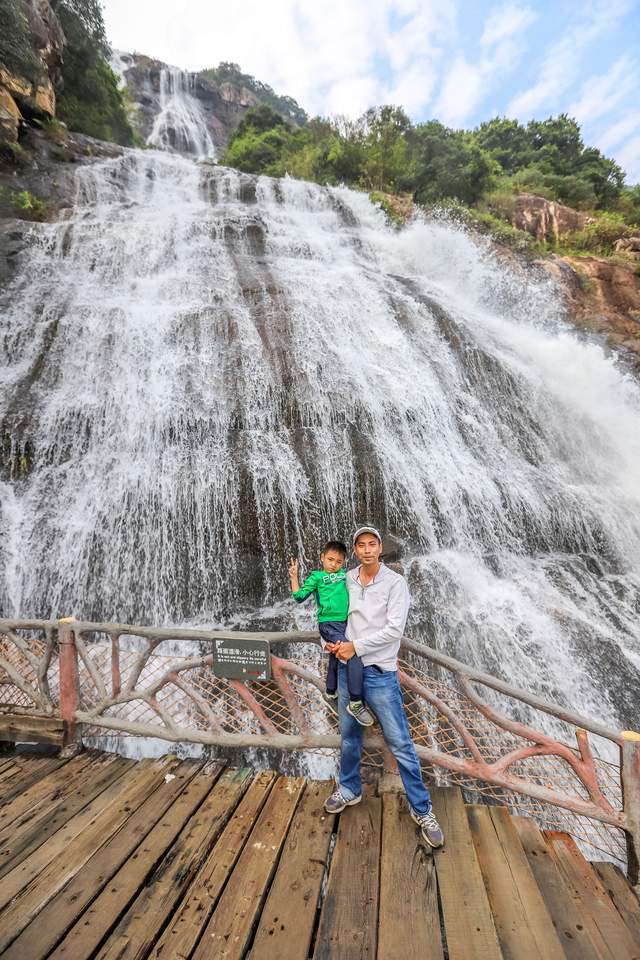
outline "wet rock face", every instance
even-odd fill
[[[218,150],[224,149],[232,132],[237,126],[247,109],[257,104],[258,100],[253,92],[245,88],[239,88],[227,82],[218,86],[195,72],[190,77],[190,92],[199,101],[206,127]],[[155,119],[160,112],[161,72],[168,67],[162,62],[140,54],[118,53],[114,62],[121,75],[136,109],[132,121],[141,137],[146,141],[151,133]]]
[[[562,236],[575,231],[583,229],[592,219],[585,214],[557,202],[548,200],[542,197],[528,194],[520,194],[516,197],[514,212],[512,218],[512,226],[531,234],[537,241],[555,243]]]
[[[632,265],[628,265],[609,259],[594,257],[555,257],[538,262],[558,280],[563,290],[569,317],[576,326],[600,334],[604,334],[611,345],[630,351],[635,363],[640,367],[640,277]]]
[[[61,141],[51,140],[36,128],[29,128],[21,139],[22,152],[18,163],[0,162],[0,189],[14,194],[26,191],[45,203],[46,220],[64,218],[73,205],[76,190],[75,175],[78,165],[121,155],[124,150],[117,145],[106,143],[81,134],[70,133]],[[20,267],[23,256],[37,240],[42,224],[16,217],[17,212],[11,208],[0,207],[0,293],[9,286]]]

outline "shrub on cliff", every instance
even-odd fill
[[[126,106],[115,75],[107,62],[108,48],[101,8],[98,0],[58,0],[56,10],[67,40],[62,71],[62,80],[58,94],[58,115],[72,129],[105,140],[127,145],[134,144],[134,135],[127,116]]]
[[[43,75],[43,66],[33,47],[30,28],[20,3],[15,0],[0,0],[0,23],[2,27],[0,34],[0,65],[10,73],[34,83]]]
[[[252,76],[243,72],[238,64],[231,62],[221,62],[217,68],[211,68],[200,72],[202,77],[219,85],[228,82],[239,89],[244,88],[252,91],[260,101],[278,112],[290,121],[298,125],[304,125],[308,119],[306,113],[293,98],[276,94],[269,85],[257,80]]]

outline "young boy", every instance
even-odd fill
[[[315,570],[308,576],[300,588],[297,559],[292,559],[289,568],[292,596],[296,602],[303,602],[312,593],[316,602],[319,631],[323,641],[333,644],[344,642],[349,604],[345,566],[347,550],[344,544],[338,541],[328,541],[320,554],[321,570]],[[363,666],[360,657],[352,656],[347,663],[347,684],[349,695],[347,710],[361,726],[372,726],[375,719],[362,700],[363,680]],[[326,688],[326,698],[333,707],[337,699],[337,676],[338,664],[336,656],[333,652],[329,657]]]

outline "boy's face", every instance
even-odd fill
[[[346,557],[338,551],[333,550],[329,550],[326,552],[321,553],[320,558],[323,570],[328,573],[334,573],[340,570],[345,563]]]

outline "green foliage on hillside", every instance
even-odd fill
[[[444,207],[455,210],[472,226],[515,248],[538,254],[543,249],[527,234],[510,226],[517,193],[528,192],[590,212],[596,221],[567,240],[572,249],[607,254],[629,225],[640,225],[640,187],[626,188],[623,171],[613,160],[583,143],[578,123],[565,115],[525,124],[498,117],[471,131],[453,130],[434,120],[414,125],[400,107],[388,105],[369,110],[356,120],[315,118],[299,129],[287,122],[277,110],[263,105],[249,110],[232,136],[223,163],[248,172],[295,177],[328,184],[342,183],[369,191],[377,200],[385,194],[407,193],[424,208]]]
[[[42,65],[32,46],[30,29],[27,19],[16,0],[0,0],[0,65],[10,73],[35,83],[41,76],[43,71]]]
[[[230,62],[221,62],[217,68],[212,68],[201,71],[200,76],[218,85],[226,82],[230,83],[239,89],[244,87],[252,91],[261,102],[277,111],[286,119],[297,125],[303,125],[308,118],[306,113],[292,97],[277,95],[269,85],[257,80],[252,76],[243,72],[238,64]]]
[[[58,0],[56,11],[67,39],[64,55],[61,86],[58,92],[58,115],[71,129],[105,140],[127,145],[134,144],[134,135],[128,119],[125,102],[116,77],[107,62],[108,50],[100,0]]]
[[[261,107],[249,110],[232,138],[224,162],[247,171],[307,176],[320,182],[344,182],[376,191],[410,191],[418,203],[429,204],[448,197],[472,205],[497,187],[507,192],[527,191],[564,202],[580,209],[613,209],[623,193],[624,175],[619,166],[596,149],[584,146],[578,124],[565,115],[523,125],[516,121],[496,118],[471,131],[453,130],[434,120],[414,125],[401,108],[388,105],[369,110],[356,121],[316,119],[299,131],[287,124],[275,109],[266,114]]]

